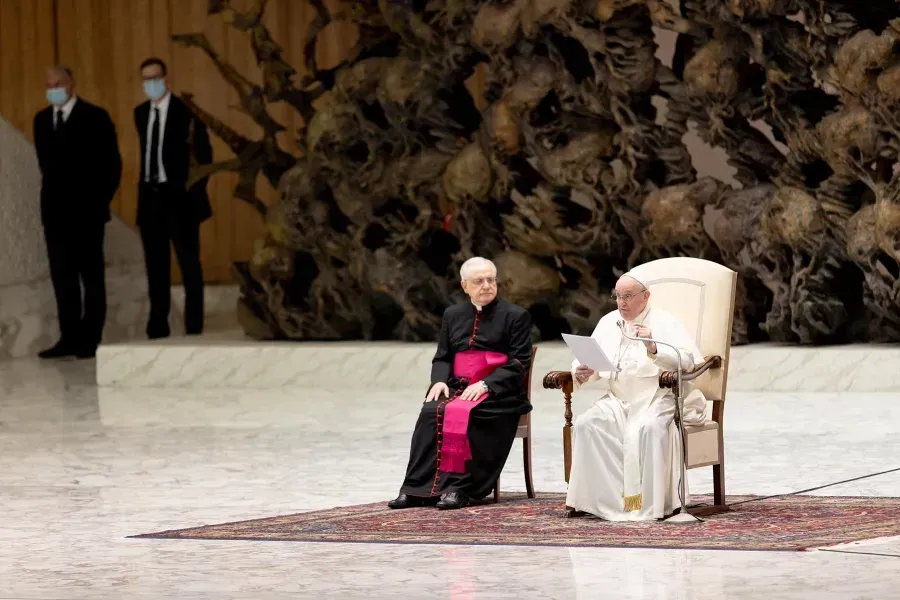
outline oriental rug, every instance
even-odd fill
[[[499,504],[485,504],[454,511],[440,511],[434,508],[418,508],[392,511],[383,502],[259,519],[132,536],[138,538],[276,541],[548,546],[783,551],[797,551],[882,537],[900,535],[900,498],[793,496],[736,504],[730,512],[705,518],[700,524],[611,523],[592,517],[564,519],[564,494],[539,494],[535,500],[519,494],[507,494]],[[692,504],[712,503],[712,497],[692,496]],[[729,503],[736,503],[753,497],[729,497]]]

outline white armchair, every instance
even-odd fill
[[[735,272],[717,263],[700,259],[678,257],[656,260],[631,270],[651,291],[651,303],[679,318],[689,332],[693,333],[695,341],[706,358],[702,365],[683,375],[683,381],[690,381],[702,391],[711,407],[711,415],[703,426],[685,426],[686,442],[686,469],[713,466],[714,505],[690,512],[705,515],[728,511],[725,501],[724,442],[724,405],[727,383],[737,277]],[[565,423],[563,430],[565,479],[568,483],[571,464],[571,442],[572,422],[571,397],[574,388],[571,371],[548,372],[543,382],[545,388],[563,390],[565,403]],[[675,372],[662,372],[659,377],[660,387],[677,388],[677,376]]]

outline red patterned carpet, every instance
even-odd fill
[[[732,512],[706,518],[703,523],[684,525],[649,523],[611,523],[592,518],[563,519],[564,499],[563,494],[540,494],[533,500],[509,493],[503,502],[450,511],[425,508],[390,511],[383,503],[360,505],[276,517],[133,536],[139,538],[329,542],[612,547],[793,551],[900,534],[900,498],[795,496],[736,505]],[[692,503],[711,503],[710,497],[693,496]],[[733,497],[728,502],[737,502],[751,497]]]

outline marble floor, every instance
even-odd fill
[[[271,598],[362,599],[517,599],[900,598],[900,539],[887,539],[823,551],[790,553],[256,542],[219,542],[125,539],[132,534],[390,499],[399,485],[421,390],[396,389],[362,397],[335,390],[109,390],[93,386],[93,362],[40,363],[22,359],[0,365],[0,599],[267,599]],[[900,466],[900,404],[895,394],[803,394],[734,392],[729,399],[726,431],[729,493],[785,493]],[[560,398],[541,389],[535,398],[535,479],[539,491],[561,491]],[[900,496],[900,472],[822,490],[821,494]],[[518,444],[502,478],[506,490],[523,489]],[[692,491],[711,490],[708,473],[691,472]],[[589,404],[588,398],[576,398],[576,414]]]

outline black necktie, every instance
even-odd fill
[[[154,121],[151,133],[150,156],[149,179],[150,183],[157,183],[159,178],[159,172],[158,155],[160,131],[160,113],[158,108],[154,108]]]
[[[59,131],[64,123],[63,112],[60,108],[56,112],[56,118],[55,131]]]

